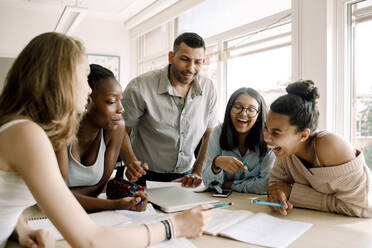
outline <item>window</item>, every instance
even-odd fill
[[[206,0],[181,14],[172,21],[141,36],[137,40],[137,75],[147,71],[157,69],[166,65],[168,51],[172,49],[174,37],[184,32],[195,32],[202,36],[206,42],[206,63],[201,73],[212,79],[217,89],[218,99],[219,118],[222,122],[226,104],[232,92],[241,87],[251,87],[259,91],[265,98],[268,104],[285,92],[284,88],[291,80],[291,0],[263,0],[255,2],[253,6],[251,1],[241,0]]]
[[[372,1],[364,1],[356,4],[349,5],[351,15],[352,25],[349,35],[351,40],[351,59],[350,57],[352,71],[351,74],[351,88],[352,100],[351,111],[352,121],[351,140],[354,146],[363,151],[367,165],[372,169],[372,79],[372,73],[370,59],[372,52],[372,32]]]
[[[177,32],[180,33],[188,31],[196,32],[204,38],[210,37],[238,27],[257,20],[291,8],[291,0],[261,0],[253,2],[254,1],[240,0],[206,0],[195,7],[187,11],[179,16],[178,21]]]
[[[190,30],[199,34],[206,40],[207,45],[206,56],[206,64],[203,71],[216,85],[218,93],[219,118],[222,122],[227,101],[231,94],[240,87],[252,87],[261,93],[269,104],[279,96],[285,93],[284,87],[291,81],[291,30],[290,15],[291,1],[264,0],[256,3],[253,9],[251,1],[241,0],[226,1],[222,0],[207,0],[179,16],[176,22],[177,34]]]
[[[226,41],[226,45],[229,59],[227,61],[227,98],[236,90],[241,87],[250,87],[256,89],[264,96],[268,106],[279,96],[285,94],[285,87],[291,80],[291,27],[289,23],[285,25],[261,32],[253,36],[250,34],[240,38]]]
[[[207,77],[209,78],[215,82],[218,80],[218,46],[216,45],[211,45],[206,47],[206,59],[205,64],[202,68],[202,73],[209,76]]]
[[[138,54],[137,75],[153,70],[159,69],[167,65],[168,61],[169,43],[169,29],[170,29],[168,24],[165,24],[159,27],[158,27],[138,38]]]

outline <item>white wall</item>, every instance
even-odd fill
[[[0,57],[16,57],[22,49],[32,38],[41,33],[53,30],[56,23],[56,18],[58,18],[59,12],[55,12],[51,11],[48,12],[44,11],[44,12],[32,10],[27,11],[22,9],[16,8],[11,7],[1,6],[0,11]]]
[[[130,44],[129,33],[126,29],[122,23],[118,22],[103,20],[96,19],[87,17],[80,23],[79,27],[75,30],[74,35],[83,41],[86,48],[87,53],[101,54],[114,55],[120,56],[120,79],[123,89],[130,79],[129,76],[130,67],[129,64],[129,59]]]
[[[44,32],[53,31],[59,17],[62,12],[63,8],[59,9],[37,10],[27,10],[10,6],[0,5],[0,57],[16,57],[26,44],[34,37]],[[104,54],[116,55],[120,56],[120,78],[123,86],[129,81],[129,33],[121,22],[116,21],[102,20],[90,18],[89,13],[76,29],[73,35],[77,37],[84,42],[87,53]]]
[[[12,58],[4,58],[0,57],[0,93],[3,87],[3,83],[10,68],[14,61],[14,59]]]

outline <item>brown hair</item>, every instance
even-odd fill
[[[71,37],[59,33],[49,32],[40,35],[31,40],[18,56],[7,75],[4,87],[0,97],[0,125],[14,119],[29,119],[40,125],[47,134],[55,150],[59,149],[61,145],[65,145],[73,140],[77,131],[79,123],[79,117],[76,111],[76,103],[77,97],[74,93],[74,85],[76,81],[76,67],[84,54],[85,50],[81,42]]]

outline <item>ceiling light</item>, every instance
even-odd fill
[[[87,8],[76,7],[72,6],[65,6],[65,7],[60,17],[54,30],[54,31],[71,35],[81,21],[87,13]]]

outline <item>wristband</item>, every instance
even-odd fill
[[[218,156],[217,156],[213,159],[212,163],[212,167],[211,165],[212,171],[215,175],[216,174],[220,173],[222,169],[216,166],[215,164],[215,160],[216,160]],[[215,172],[216,171],[218,172]]]
[[[169,240],[172,238],[172,234],[170,225],[168,220],[163,220],[160,222],[164,225],[166,233],[166,239]]]

